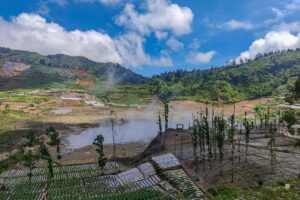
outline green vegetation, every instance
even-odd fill
[[[101,169],[103,169],[106,164],[107,160],[107,159],[104,154],[103,144],[104,140],[104,137],[100,134],[99,136],[98,134],[93,143],[93,144],[96,148],[96,151],[99,156],[98,160],[98,164]]]
[[[288,131],[293,135],[294,135],[294,129],[292,127],[297,121],[296,112],[293,110],[289,110],[285,111],[282,117],[283,121],[285,121],[287,124]]]
[[[150,79],[149,84],[155,88],[155,93],[165,100],[165,98],[176,99],[192,99],[211,103],[216,101],[220,98],[227,102],[234,102],[246,99],[251,99],[273,95],[283,95],[288,93],[288,86],[286,86],[290,79],[298,76],[300,72],[300,50],[296,51],[288,51],[276,53],[271,53],[258,57],[254,60],[240,65],[230,65],[219,68],[212,68],[208,70],[194,70],[189,72],[181,70],[174,72],[165,73]]]
[[[255,199],[269,200],[278,199],[285,199],[296,200],[300,198],[300,191],[299,189],[300,179],[293,179],[291,180],[278,181],[276,182],[270,183],[259,188],[248,188],[246,189],[238,187],[220,186],[210,190],[213,195],[214,196],[210,199],[213,200],[232,200],[241,198],[246,200]],[[287,188],[285,184],[289,184],[287,186]]]
[[[15,62],[21,62],[32,67],[23,74],[21,79],[5,78],[0,79],[1,90],[7,90],[23,88],[58,88],[79,89],[91,92],[106,103],[113,105],[136,105],[148,103],[155,94],[162,100],[165,101],[174,99],[179,100],[195,100],[210,103],[214,103],[221,99],[225,102],[235,102],[247,99],[251,99],[275,95],[289,97],[291,87],[296,81],[296,77],[300,75],[300,50],[293,51],[291,50],[260,55],[255,59],[239,65],[229,65],[218,68],[214,67],[207,70],[199,70],[185,71],[181,70],[166,73],[147,79],[117,64],[109,63],[97,63],[82,57],[73,57],[65,55],[43,56],[36,53],[0,48],[0,60],[6,59]],[[77,84],[77,80],[91,83],[91,85]]]

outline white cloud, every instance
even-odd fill
[[[115,5],[120,3],[122,1],[120,0],[99,0],[102,4],[109,5]]]
[[[168,32],[159,31],[155,31],[155,36],[158,40],[162,40],[167,38],[168,36]]]
[[[222,24],[221,27],[223,27],[227,29],[234,30],[240,29],[249,30],[253,29],[256,26],[250,22],[246,21],[240,21],[232,19],[233,20],[230,20]]]
[[[279,8],[272,7],[271,9],[273,13],[275,13],[277,17],[281,18],[282,17],[285,15],[282,10],[278,9]]]
[[[178,51],[184,48],[184,44],[176,39],[175,38],[171,38],[167,41],[167,45],[174,51]]]
[[[199,49],[200,47],[200,41],[196,38],[194,38],[192,42],[189,44],[189,48],[195,51]]]
[[[137,67],[143,65],[167,66],[172,66],[173,64],[171,59],[167,56],[162,56],[158,58],[154,58],[144,52],[144,47],[143,43],[145,42],[143,38],[139,35],[135,33],[132,32],[121,36],[115,40],[117,49],[124,62],[129,64],[130,66]]]
[[[23,13],[9,21],[6,21],[0,17],[0,46],[8,47],[14,49],[28,50],[38,52],[45,55],[61,53],[76,56],[84,56],[95,61],[104,62],[110,61],[113,62],[121,62],[121,59],[116,50],[115,44],[112,38],[108,34],[97,32],[93,30],[89,31],[83,31],[77,30],[71,31],[67,31],[62,27],[55,23],[49,23],[43,18],[38,15]]]
[[[279,8],[272,7],[271,10],[275,13],[278,18],[282,18],[292,14],[300,10],[300,0],[292,0],[287,3],[285,3],[283,7],[279,9]]]
[[[89,3],[93,3],[97,2],[101,3],[105,5],[116,5],[122,2],[122,0],[75,0],[78,2]]]
[[[285,6],[287,10],[294,11],[299,10],[300,8],[300,0],[292,0],[292,2],[287,4],[285,5],[287,6]]]
[[[53,3],[63,6],[67,4],[68,4],[68,0],[45,0],[51,3]]]
[[[4,20],[0,16],[0,46],[15,49],[38,52],[44,55],[55,54],[61,53],[73,56],[84,56],[92,60],[100,62],[118,62],[127,66],[137,67],[145,65],[170,66],[173,65],[171,58],[167,55],[162,55],[158,57],[152,57],[144,52],[144,38],[136,33],[130,33],[122,35],[117,38],[111,38],[108,34],[99,32],[93,30],[87,31],[73,30],[75,31],[68,31],[63,28],[59,24],[48,22],[40,15],[23,13],[9,21]]]
[[[134,5],[130,3],[126,4],[125,8],[122,14],[116,18],[116,22],[118,25],[127,27],[129,29],[140,32],[142,34],[149,34],[150,32],[163,31],[170,31],[177,36],[190,33],[192,30],[193,13],[191,9],[187,7],[181,7],[177,4],[174,4],[167,0],[147,0],[145,6],[144,13],[140,13],[135,9]]]
[[[235,60],[239,63],[240,58],[241,59],[254,59],[257,54],[261,53],[261,54],[278,50],[293,49],[300,48],[300,33],[296,34],[298,35],[292,33],[287,30],[284,31],[271,31],[266,34],[264,38],[261,38],[254,41],[251,45],[247,51],[241,53],[239,57]]]
[[[293,22],[289,23],[283,22],[278,25],[273,27],[273,30],[278,31],[288,31],[294,33],[299,33],[300,31],[300,22]]]
[[[210,51],[208,52],[193,52],[187,57],[187,61],[191,64],[198,64],[205,63],[209,63],[213,57],[216,53],[215,51]]]

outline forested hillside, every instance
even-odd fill
[[[258,55],[255,60],[239,65],[230,65],[217,68],[213,68],[206,70],[201,70],[185,71],[179,70],[174,72],[164,73],[158,76],[153,77],[148,83],[154,87],[153,92],[163,99],[173,98],[188,99],[193,99],[208,102],[216,101],[220,98],[227,102],[231,102],[268,96],[275,94],[284,95],[288,88],[290,83],[294,81],[296,77],[300,74],[300,48],[295,51],[290,50],[282,52],[271,53],[263,55]]]

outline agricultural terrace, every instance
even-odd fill
[[[44,168],[35,168],[32,172],[31,180],[28,176],[29,170],[13,170],[2,173],[0,177],[1,189],[1,199],[31,200],[46,199],[94,199],[125,200],[158,199],[162,200],[181,199],[205,199],[204,193],[199,189],[182,168],[176,157],[170,154],[159,156],[149,162],[144,163],[134,168],[129,168],[117,162],[108,162],[102,170],[97,163],[92,163],[76,165],[70,165],[58,166],[54,168],[54,175],[52,178],[48,176],[48,169]]]

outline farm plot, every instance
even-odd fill
[[[184,170],[180,169],[176,169],[178,170],[172,170],[164,172],[163,171],[163,176],[164,176],[166,180],[168,180],[180,190],[185,198],[192,199],[201,199],[205,198],[205,195],[203,193],[194,183],[187,175]]]
[[[150,162],[144,163],[134,168],[128,169],[118,163],[110,162],[101,170],[96,163],[91,163],[76,165],[67,165],[54,168],[54,173],[53,178],[49,176],[48,170],[43,168],[35,169],[32,177],[28,178],[28,170],[17,170],[6,172],[0,175],[0,195],[1,199],[30,200],[40,199],[59,200],[64,200],[79,199],[86,200],[90,199],[105,200],[138,200],[151,199],[162,200],[181,199],[181,195],[185,198],[194,198],[202,197],[200,191],[183,170],[171,170],[163,172],[163,176],[168,178],[164,180],[156,171],[154,167]],[[164,163],[168,166],[179,163],[175,156],[171,154],[166,156],[163,155],[158,158],[163,158]]]

